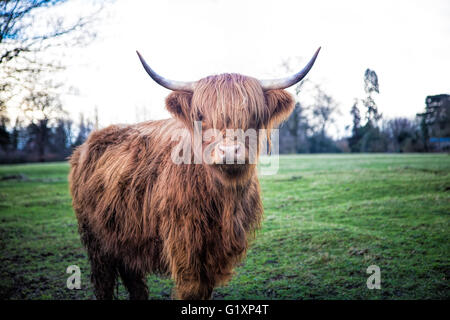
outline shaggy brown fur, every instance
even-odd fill
[[[217,128],[221,130],[228,128],[271,128],[287,117],[293,109],[293,100],[290,94],[282,90],[262,91],[258,80],[230,73],[201,79],[193,93],[174,91],[166,98],[166,106],[175,118],[158,121],[151,121],[129,126],[111,126],[92,133],[84,144],[75,150],[70,160],[71,168],[69,178],[74,210],[78,219],[81,238],[88,251],[92,272],[91,276],[97,299],[111,299],[117,276],[121,277],[132,299],[146,299],[148,295],[145,277],[148,273],[170,274],[176,282],[175,297],[181,299],[209,299],[214,287],[228,280],[236,263],[245,255],[249,239],[260,224],[263,212],[255,165],[245,164],[236,169],[238,165],[220,166],[201,164],[174,164],[171,159],[171,151],[179,141],[172,141],[172,133],[179,129],[188,128],[182,139],[191,139],[193,130],[192,120],[201,120],[206,128]]]

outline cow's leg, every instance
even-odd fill
[[[119,273],[124,285],[127,289],[129,293],[130,300],[148,300],[148,290],[145,277],[142,273],[131,270],[122,264],[119,267]]]
[[[115,286],[117,278],[117,273],[116,266],[112,260],[104,256],[94,256],[93,258],[91,254],[91,280],[93,284],[96,297],[99,300],[112,300]]]
[[[103,253],[100,243],[96,236],[92,233],[90,228],[87,223],[80,222],[79,227],[82,241],[86,247],[91,267],[91,281],[94,287],[94,292],[97,299],[104,300],[113,300],[114,287],[117,279],[117,268],[114,259]]]
[[[177,277],[176,283],[175,298],[183,300],[207,300],[211,298],[212,292],[214,288],[214,285],[200,278],[196,277],[189,277],[183,276],[181,277]]]

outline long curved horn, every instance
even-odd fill
[[[291,76],[284,78],[278,79],[260,80],[261,87],[264,91],[271,90],[280,89],[284,89],[289,87],[299,82],[305,77],[312,67],[318,55],[321,48],[320,46],[311,59],[305,67],[299,72]]]
[[[166,88],[174,91],[178,90],[179,91],[186,91],[193,92],[196,82],[185,82],[170,80],[163,77],[158,74],[152,69],[150,67],[138,51],[136,51],[137,54],[144,68],[151,78],[156,82],[162,86]]]

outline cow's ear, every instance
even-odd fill
[[[289,117],[294,108],[294,100],[291,94],[284,90],[269,90],[265,92],[266,103],[269,109],[269,118],[266,124],[266,128],[272,128],[276,127],[285,120]]]
[[[190,113],[191,101],[192,97],[192,93],[183,91],[174,91],[168,95],[166,99],[166,107],[169,112],[176,118],[188,124],[191,122],[189,117]]]

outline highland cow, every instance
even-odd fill
[[[293,110],[294,102],[291,94],[282,90],[297,83],[309,72],[319,52],[320,47],[305,68],[291,77],[274,80],[260,80],[237,74],[225,74],[210,76],[195,82],[183,82],[168,80],[155,73],[138,53],[140,60],[150,77],[159,84],[173,91],[166,99],[166,108],[174,117],[170,119],[125,126],[115,125],[93,132],[84,144],[76,149],[70,159],[71,169],[69,178],[74,210],[77,217],[81,239],[87,250],[91,266],[91,279],[97,299],[112,299],[116,281],[119,275],[129,293],[130,299],[148,299],[146,275],[150,273],[169,275],[174,279],[176,286],[174,297],[180,299],[209,299],[215,286],[226,282],[232,274],[233,267],[244,257],[249,242],[260,225],[263,211],[255,163],[250,162],[250,148],[247,143],[230,140],[224,134],[227,129],[272,129],[286,119]],[[175,163],[171,157],[174,148],[182,142],[191,145],[195,121],[201,121],[203,129],[214,128],[219,135],[202,141],[201,146],[212,159],[212,163]],[[245,159],[244,163],[235,162],[239,155]],[[184,132],[178,138],[174,140],[174,132]],[[234,163],[223,163],[231,155]],[[192,158],[198,156],[198,151],[194,150]]]

